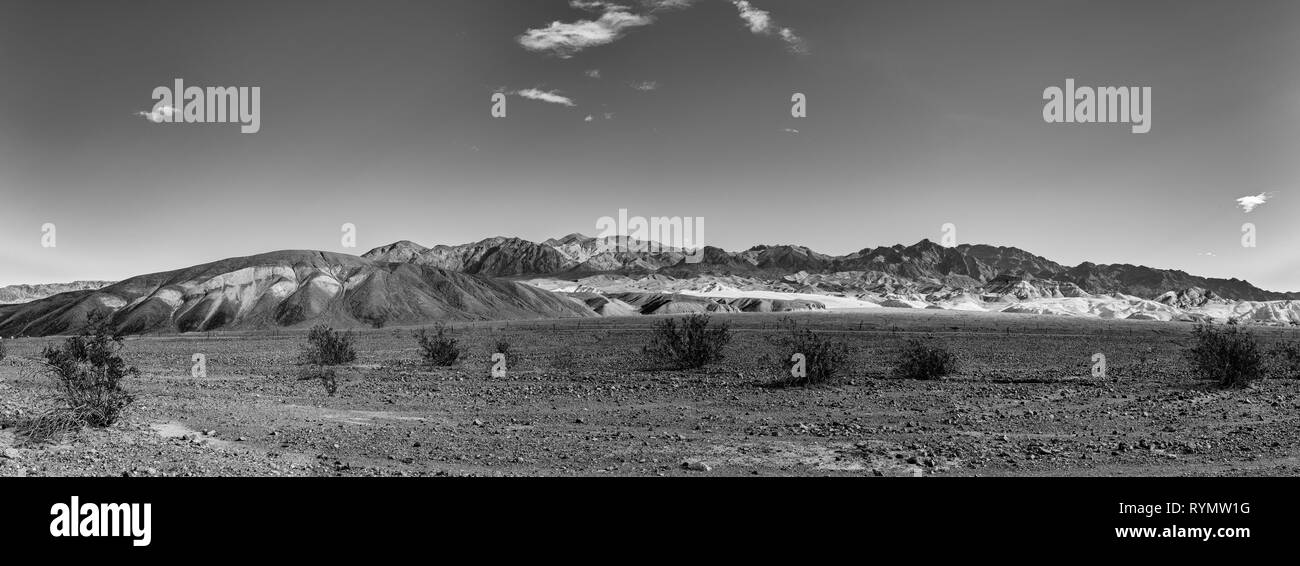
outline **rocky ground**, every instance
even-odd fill
[[[696,372],[648,370],[639,352],[656,317],[466,324],[453,329],[466,354],[453,368],[422,367],[409,329],[360,330],[357,363],[340,369],[337,395],[328,396],[319,381],[302,380],[295,358],[305,337],[301,331],[128,338],[123,355],[142,372],[127,385],[140,398],[121,422],[107,429],[86,430],[56,443],[31,444],[10,426],[0,430],[0,476],[463,475],[875,475],[1300,475],[1300,379],[1267,380],[1250,389],[1225,391],[1189,377],[1180,353],[1190,342],[1190,326],[1177,323],[1081,320],[1057,317],[889,309],[858,313],[807,313],[792,316],[855,347],[853,372],[841,385],[805,388],[769,387],[787,353],[771,341],[783,331],[779,314],[719,315],[737,330],[725,361]],[[0,364],[0,420],[10,423],[49,405],[51,382],[33,363],[47,339],[6,340],[9,357]],[[963,359],[960,373],[943,381],[899,380],[888,371],[904,338],[928,333],[944,340]],[[503,337],[512,344],[506,377],[490,376],[489,347]],[[1297,330],[1257,329],[1260,340],[1300,339]],[[1108,358],[1109,377],[1091,378],[1092,354],[1101,352]],[[190,377],[193,353],[207,355],[207,377]]]

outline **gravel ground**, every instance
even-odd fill
[[[647,370],[639,353],[655,317],[465,324],[453,329],[466,353],[452,368],[422,367],[409,329],[359,330],[357,363],[339,369],[338,393],[329,397],[319,381],[303,381],[296,358],[304,332],[131,337],[123,355],[142,371],[126,385],[140,398],[123,420],[108,429],[87,429],[55,443],[28,444],[11,426],[0,430],[0,476],[228,476],[844,475],[855,476],[1008,475],[1296,475],[1300,468],[1300,379],[1267,380],[1249,389],[1224,391],[1190,377],[1180,354],[1190,341],[1190,326],[1172,323],[1079,320],[1028,315],[994,315],[889,309],[870,312],[796,315],[792,317],[854,346],[853,371],[840,385],[803,388],[769,387],[789,353],[772,344],[785,316],[766,313],[716,316],[737,329],[726,360],[698,371]],[[0,416],[7,423],[48,405],[51,383],[33,364],[48,338],[6,340],[10,356],[0,364]],[[903,340],[919,332],[940,337],[962,358],[961,371],[944,381],[893,380],[887,371]],[[490,376],[489,347],[500,337],[512,342],[506,377]],[[1095,351],[1107,354],[1111,377],[1094,379],[1089,372]],[[1262,341],[1300,338],[1294,329],[1257,329]],[[193,353],[207,355],[207,377],[190,377]]]

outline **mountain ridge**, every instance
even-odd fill
[[[458,320],[484,320],[504,318],[549,318],[597,316],[580,302],[520,283],[418,265],[371,261],[354,255],[311,250],[284,250],[214,261],[185,268],[136,276],[98,289],[67,292],[23,304],[0,305],[0,336],[47,335],[74,332],[84,327],[87,316],[94,310],[106,315],[116,330],[123,333],[186,332],[225,329],[252,329],[301,326],[322,322],[347,326]]]
[[[923,239],[912,245],[898,244],[868,248],[838,256],[823,254],[799,245],[756,245],[737,253],[705,245],[700,263],[689,263],[681,249],[656,252],[600,248],[600,239],[575,233],[537,243],[519,238],[496,237],[454,246],[436,246],[438,253],[392,253],[386,250],[398,243],[369,250],[361,256],[373,260],[425,264],[447,269],[469,267],[472,273],[507,277],[612,273],[661,273],[675,277],[746,274],[777,277],[803,272],[822,275],[845,272],[877,272],[898,278],[914,291],[948,287],[971,290],[1009,278],[1072,285],[1090,294],[1122,293],[1154,300],[1165,293],[1201,288],[1227,300],[1300,300],[1300,292],[1266,291],[1244,280],[1195,276],[1181,270],[1126,264],[1099,264],[1088,261],[1069,267],[1017,247],[967,243],[948,247]],[[556,250],[558,257],[547,254],[544,248]],[[546,256],[545,263],[530,258]]]
[[[98,288],[77,289],[23,303],[0,305],[0,336],[60,334],[80,330],[91,311],[103,312],[121,333],[143,333],[296,327],[322,322],[343,326],[428,323],[438,321],[579,317],[698,312],[759,312],[856,308],[924,308],[1184,321],[1240,319],[1266,323],[1300,325],[1300,294],[1265,291],[1243,280],[1199,277],[1181,271],[1122,264],[1081,263],[1071,268],[1016,247],[969,244],[947,247],[924,239],[912,245],[877,246],[834,257],[799,245],[757,245],[736,253],[707,245],[695,253],[674,248],[648,249],[647,243],[624,237],[594,238],[575,233],[538,243],[515,237],[494,237],[466,244],[425,246],[405,239],[357,255],[313,250],[283,250],[219,260],[179,269],[136,276]]]

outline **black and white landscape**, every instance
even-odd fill
[[[0,51],[0,205],[0,476],[448,475],[1298,475],[1300,379],[1300,224],[1296,224],[1300,4],[1253,1],[1250,10],[1218,2],[897,2],[710,0],[355,2],[227,2],[15,2]]]

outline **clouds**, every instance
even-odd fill
[[[646,92],[656,90],[659,86],[659,82],[650,80],[652,81],[645,81],[630,83],[629,86],[634,89],[639,91]]]
[[[565,60],[586,49],[610,44],[620,39],[632,28],[647,26],[655,22],[654,12],[686,9],[696,4],[697,0],[639,0],[640,10],[646,13],[639,13],[629,6],[601,0],[570,0],[569,4],[572,8],[601,14],[595,19],[584,19],[572,22],[555,21],[544,27],[529,29],[515,39],[527,51],[550,54]],[[748,0],[728,0],[737,8],[740,18],[751,33],[781,39],[791,53],[807,53],[808,49],[803,39],[790,28],[779,26],[769,12],[756,7]],[[595,75],[588,75],[594,78],[600,77],[597,70]]]
[[[1274,193],[1270,192],[1266,192],[1258,195],[1239,197],[1241,198],[1236,199],[1237,204],[1247,213],[1252,212],[1255,208],[1264,204],[1274,196]]]
[[[696,0],[642,0],[641,4],[651,11],[656,11],[680,9],[687,8],[694,4]]]
[[[759,34],[766,33],[771,26],[770,14],[766,11],[755,8],[747,0],[734,0],[733,3],[739,11],[741,19],[747,23],[749,28],[752,33]]]
[[[575,102],[571,98],[559,94],[559,91],[544,91],[537,88],[530,88],[514,91],[512,94],[528,99],[571,107],[575,106]]]
[[[149,112],[140,111],[135,114],[144,117],[155,123],[160,123],[174,115],[179,110],[171,106],[163,105],[165,106],[159,106]]]
[[[655,19],[651,16],[635,14],[628,7],[600,1],[584,0],[574,0],[569,3],[574,8],[601,12],[600,17],[594,20],[581,20],[570,23],[556,21],[543,28],[529,29],[516,38],[519,44],[529,51],[549,53],[561,58],[568,58],[587,48],[609,44],[621,38],[629,29],[651,24]]]
[[[776,24],[769,12],[758,8],[747,0],[732,0],[733,4],[737,9],[742,20],[751,32],[757,35],[772,36],[779,38],[787,44],[787,49],[795,53],[807,53],[807,47],[803,40],[788,27],[781,27]]]

